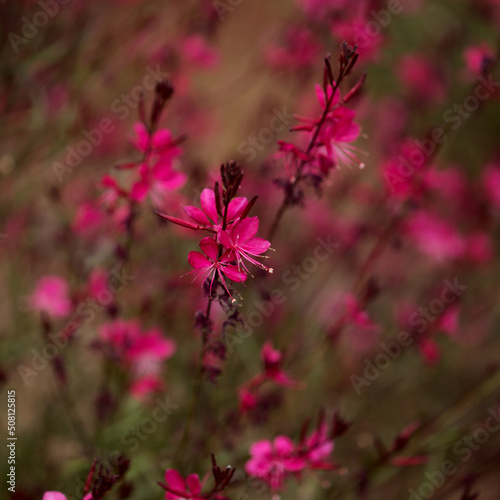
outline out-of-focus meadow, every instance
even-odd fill
[[[499,278],[500,159],[498,145],[500,110],[496,56],[499,45],[500,5],[496,0],[281,0],[157,1],[137,0],[1,2],[0,120],[0,357],[2,449],[7,435],[7,391],[16,390],[16,493],[2,482],[1,493],[17,499],[42,498],[45,491],[59,491],[79,500],[94,457],[120,475],[121,453],[130,460],[129,468],[105,498],[163,499],[166,469],[208,477],[212,452],[220,465],[238,468],[224,495],[239,500],[262,498],[396,500],[429,498],[459,500],[498,500],[500,493],[500,403]],[[213,328],[206,344],[198,310],[206,311],[207,292],[191,272],[188,253],[199,249],[200,233],[159,218],[155,211],[186,219],[182,206],[199,206],[201,191],[217,182],[221,163],[237,160],[245,174],[237,196],[258,198],[250,215],[259,217],[259,235],[272,243],[264,263],[273,274],[255,268],[244,284],[231,282],[243,324],[215,298],[210,311]],[[295,186],[297,160],[287,145],[307,150],[308,132],[291,132],[297,114],[315,119],[323,113],[314,86],[324,84],[326,54],[336,77],[342,41],[358,46],[359,59],[340,85],[344,98],[366,72],[366,80],[345,106],[355,113],[332,118],[333,163],[307,163]],[[248,465],[251,444],[284,435],[301,444],[302,424],[310,418],[310,433],[321,413],[338,423],[329,435],[335,446],[321,459],[339,467],[320,467],[311,455],[301,468],[285,463],[278,485]],[[156,83],[168,78],[174,89],[157,124],[177,139],[170,187],[158,197],[149,173],[121,167],[149,153],[134,138],[134,126],[153,105]],[[275,232],[270,227],[285,197],[291,198]],[[290,380],[279,379],[268,365],[280,353],[278,365]],[[211,476],[200,495],[187,498],[210,498]],[[345,433],[339,432],[340,417],[353,424]],[[10,468],[2,453],[0,468],[4,479]],[[349,130],[333,128],[346,119]],[[148,195],[136,194],[146,184]]]

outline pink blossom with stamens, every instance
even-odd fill
[[[219,240],[221,244],[235,256],[239,267],[244,269],[249,274],[251,274],[246,267],[243,260],[245,260],[258,267],[272,273],[272,269],[265,266],[253,258],[260,256],[268,250],[270,246],[270,242],[264,239],[255,237],[259,227],[259,221],[257,217],[248,217],[236,221],[229,231],[219,231]]]
[[[230,294],[224,276],[233,281],[241,283],[247,279],[247,275],[237,266],[232,263],[237,259],[231,251],[227,251],[219,257],[219,246],[214,239],[209,237],[203,239],[200,243],[200,247],[203,253],[195,251],[191,251],[188,256],[188,260],[190,264],[194,269],[199,271],[198,276],[204,274],[204,281],[210,278],[210,287],[212,287],[216,274],[226,290]]]

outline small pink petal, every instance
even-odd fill
[[[208,237],[202,239],[199,245],[203,252],[214,261],[214,262],[218,260],[218,257],[219,247],[213,238]]]
[[[244,197],[233,198],[229,204],[226,218],[228,222],[233,220],[239,217],[248,205],[248,200]]]
[[[47,491],[49,492],[45,492],[42,498],[42,500],[67,500],[67,497],[62,493],[55,491]]]
[[[201,491],[201,484],[199,478],[197,474],[192,474],[187,476],[186,481],[191,494],[196,495],[198,495]]]
[[[208,268],[213,265],[212,264],[207,258],[207,257],[199,252],[193,251],[191,251],[188,255],[188,261],[191,266],[195,269],[204,269]]]
[[[186,483],[184,479],[177,470],[173,469],[168,469],[165,473],[165,481],[168,486],[177,491],[184,493],[186,492]]]
[[[200,199],[200,202],[202,209],[207,216],[215,223],[217,222],[218,216],[216,208],[215,195],[214,191],[210,189],[203,189]]]
[[[210,225],[209,219],[206,216],[204,212],[200,209],[196,207],[192,206],[184,206],[184,209],[188,215],[190,217],[194,220],[200,224],[205,225]]]
[[[221,270],[229,279],[233,281],[242,283],[243,282],[247,279],[247,275],[236,266],[227,265],[229,266],[224,266]]]

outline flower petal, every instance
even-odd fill
[[[259,222],[258,217],[254,216],[255,217],[249,217],[238,221],[235,225],[232,231],[233,240],[238,241],[241,245],[241,243],[246,242],[255,236],[258,230],[259,226]]]
[[[171,488],[180,492],[186,492],[186,483],[184,479],[177,470],[173,469],[168,469],[165,473],[165,479],[167,486],[171,487]]]
[[[200,201],[203,212],[215,223],[217,222],[218,218],[216,207],[215,194],[212,189],[204,189],[201,194]]]
[[[234,198],[229,204],[226,219],[228,222],[233,220],[239,217],[245,209],[248,204],[247,198],[243,197]]]
[[[203,252],[210,258],[215,262],[218,260],[219,247],[213,238],[208,237],[202,239],[199,245]]]
[[[187,475],[186,481],[189,489],[192,495],[197,495],[200,493],[201,489],[201,484],[199,478],[197,474],[192,474],[188,476]]]
[[[236,266],[229,265],[221,268],[221,271],[231,280],[237,282],[243,282],[247,279],[247,275]]]
[[[259,255],[266,252],[272,244],[270,242],[264,239],[260,238],[254,238],[240,246],[246,251],[251,254],[255,255]]]
[[[191,266],[195,269],[205,269],[209,268],[212,264],[207,258],[207,257],[199,252],[193,251],[191,251],[188,255],[188,261]]]
[[[210,225],[210,221],[202,210],[196,207],[192,206],[183,206],[184,210],[186,211],[187,215],[200,224],[205,225]]]

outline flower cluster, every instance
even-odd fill
[[[255,442],[250,449],[251,459],[245,464],[245,469],[249,475],[259,478],[266,482],[274,492],[283,489],[285,480],[292,475],[300,479],[302,473],[307,470],[335,470],[338,466],[334,463],[327,461],[334,448],[334,442],[328,435],[328,426],[321,417],[317,426],[309,436],[303,435],[296,445],[288,436],[277,436],[273,441],[265,440]]]
[[[178,471],[174,469],[167,469],[164,476],[166,482],[158,484],[166,491],[164,500],[227,500],[227,498],[221,494],[229,484],[236,470],[228,465],[224,470],[219,467],[213,454],[212,455],[212,472],[214,480],[214,485],[211,490],[205,493],[201,492],[206,480],[201,482],[197,474],[190,474],[184,479]]]
[[[299,388],[304,386],[301,383],[291,379],[287,373],[283,371],[282,366],[284,361],[282,353],[272,347],[271,342],[265,342],[261,350],[261,357],[264,370],[245,383],[239,388],[240,410],[243,413],[253,409],[258,405],[258,389],[267,381],[271,381],[288,388]]]
[[[192,222],[159,213],[160,216],[176,224],[195,230],[202,230],[210,232],[213,236],[203,238],[199,245],[202,252],[193,251],[188,254],[188,261],[198,276],[203,276],[203,282],[209,281],[211,293],[214,282],[217,278],[231,297],[226,279],[236,282],[243,283],[251,273],[247,267],[245,261],[271,273],[272,269],[255,260],[270,248],[270,242],[264,239],[256,237],[259,227],[259,221],[257,217],[247,217],[255,202],[256,196],[250,201],[243,197],[234,197],[237,193],[243,177],[243,172],[236,162],[231,162],[221,166],[222,193],[219,189],[218,181],[213,189],[204,189],[200,198],[201,209],[193,206],[185,206],[184,209]]]
[[[145,116],[143,99],[140,103],[141,122],[134,124],[134,136],[131,141],[133,146],[138,150],[142,157],[139,161],[128,162],[119,164],[115,167],[121,170],[134,170],[134,176],[129,190],[120,187],[116,179],[108,175],[104,176],[100,184],[106,189],[102,199],[109,208],[114,208],[119,198],[126,198],[131,202],[141,203],[149,197],[154,207],[162,207],[168,194],[184,185],[187,179],[185,174],[176,170],[176,165],[182,152],[179,144],[184,140],[184,136],[173,137],[171,131],[165,128],[158,129],[158,122],[163,109],[173,93],[173,87],[169,81],[165,80],[157,84],[155,92],[155,99],[152,105],[149,117]]]
[[[139,399],[144,399],[152,392],[157,391],[163,387],[160,375],[162,363],[173,355],[176,349],[175,341],[164,336],[160,330],[155,328],[145,331],[141,330],[141,325],[136,321],[127,321],[118,319],[102,325],[99,330],[100,346],[110,359],[122,364],[126,369],[130,371],[133,378],[133,382],[130,388],[130,394]]]

